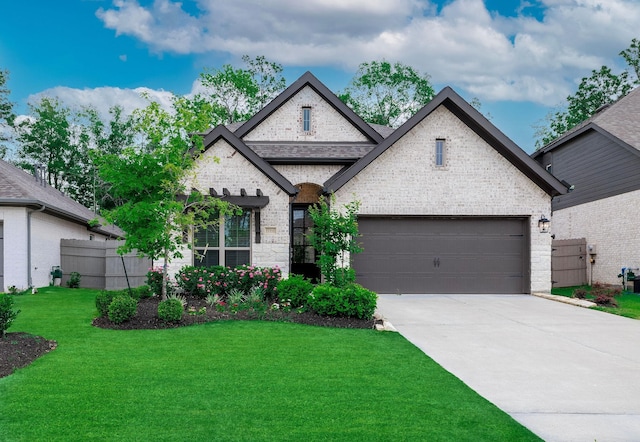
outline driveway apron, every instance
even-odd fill
[[[640,321],[552,301],[529,295],[379,295],[378,312],[406,338],[451,373],[546,441],[640,441]]]

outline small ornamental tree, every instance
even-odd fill
[[[5,337],[6,330],[10,327],[20,311],[21,310],[14,310],[13,308],[14,304],[13,297],[6,294],[0,293],[0,337],[3,338]]]
[[[185,247],[190,246],[186,243],[184,233],[192,227],[204,228],[216,222],[219,216],[233,211],[230,205],[217,199],[205,196],[194,189],[187,191],[186,184],[194,168],[196,156],[202,148],[202,139],[198,137],[192,139],[189,134],[204,131],[203,120],[188,113],[198,111],[185,106],[177,98],[174,102],[174,113],[167,112],[156,102],[152,102],[147,108],[137,111],[134,116],[137,129],[144,137],[144,145],[126,148],[119,154],[101,154],[96,159],[100,178],[108,185],[108,197],[115,202],[115,208],[101,212],[105,219],[125,230],[125,242],[117,251],[122,254],[135,251],[154,260],[163,259],[162,300],[167,298],[167,265],[172,258],[180,258]]]
[[[317,262],[326,283],[340,287],[344,286],[355,281],[355,274],[351,266],[353,255],[362,251],[357,242],[358,234],[357,214],[360,203],[356,201],[344,205],[341,211],[331,208],[327,198],[322,198],[318,203],[309,208],[309,212],[314,224],[309,238],[312,245],[318,253],[319,257]],[[335,198],[332,194],[330,201],[335,206]]]

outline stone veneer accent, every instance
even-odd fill
[[[597,253],[595,257],[595,263],[592,267],[591,281],[611,284],[617,284],[622,281],[617,277],[623,267],[640,268],[640,237],[637,233],[638,229],[637,213],[638,209],[633,203],[640,195],[640,191],[633,191],[607,198],[555,211],[551,219],[551,231],[556,235],[556,239],[563,239],[586,238],[587,244],[595,244]],[[587,273],[589,278],[590,266],[587,262]]]

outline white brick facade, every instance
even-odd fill
[[[637,207],[632,203],[640,198],[640,191],[634,191],[556,211],[553,214],[551,228],[557,239],[563,239],[586,238],[587,244],[593,244],[597,246],[594,265],[586,268],[593,282],[600,282],[610,284],[616,284],[622,282],[617,276],[623,267],[640,268],[640,236],[638,232]]]
[[[206,150],[199,162],[194,179],[189,185],[205,192],[214,187],[219,194],[226,187],[232,195],[239,195],[242,188],[251,196],[258,187],[269,200],[269,204],[261,210],[261,243],[255,243],[255,213],[252,218],[251,235],[251,264],[259,266],[280,266],[285,274],[290,271],[290,212],[292,197],[277,182],[282,176],[292,185],[310,183],[322,186],[337,177],[343,180],[336,193],[338,206],[357,200],[361,202],[360,213],[364,215],[393,215],[515,217],[529,219],[530,291],[548,292],[551,288],[551,236],[538,233],[537,223],[542,213],[550,217],[551,205],[549,189],[544,190],[538,185],[561,186],[559,182],[550,184],[542,167],[539,172],[546,177],[535,182],[527,176],[443,105],[439,105],[379,156],[354,176],[343,171],[344,165],[334,164],[327,158],[326,164],[296,164],[273,166],[279,178],[263,166],[257,166],[243,155],[245,147],[235,139],[222,137]],[[251,129],[240,142],[322,142],[326,145],[354,142],[381,143],[380,139],[357,122],[345,117],[348,113],[335,102],[331,104],[313,88],[306,85],[265,114],[264,121],[249,120]],[[444,166],[435,167],[435,139],[445,139]],[[311,130],[306,132],[302,128],[302,107],[312,108]],[[174,262],[172,268],[173,273],[184,265],[193,263],[193,253],[187,250],[183,260]]]
[[[551,288],[551,235],[539,233],[537,225],[540,214],[550,214],[550,197],[444,107],[440,107],[339,190],[336,194],[337,204],[342,205],[354,199],[361,201],[360,213],[368,215],[406,215],[523,216],[530,217],[531,235],[531,290],[549,292]],[[446,139],[445,168],[435,168],[435,139]]]

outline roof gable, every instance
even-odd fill
[[[224,140],[245,158],[283,190],[290,195],[295,195],[299,190],[294,186],[272,166],[259,156],[251,149],[237,136],[224,126],[220,125],[215,128],[204,137],[204,149],[205,151],[215,144],[220,139]]]
[[[305,87],[309,87],[351,124],[355,128],[370,141],[378,144],[384,138],[381,134],[369,125],[343,102],[311,73],[307,71],[284,91],[246,122],[233,132],[239,138],[243,138],[276,111],[289,101]]]
[[[566,193],[567,189],[562,183],[550,174],[490,122],[449,87],[446,87],[432,100],[384,140],[370,152],[345,171],[334,176],[325,183],[325,192],[335,192],[370,164],[440,106],[444,106],[519,170],[547,193],[552,196]]]

